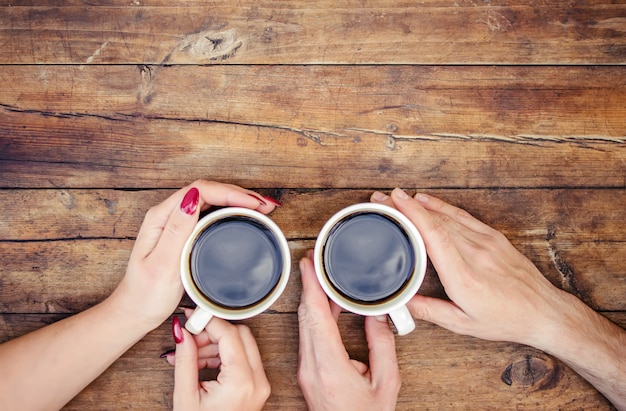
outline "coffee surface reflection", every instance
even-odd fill
[[[281,275],[283,263],[279,244],[269,229],[248,217],[231,217],[219,221],[213,224],[198,237],[192,249],[189,262],[194,283],[205,296],[215,304],[227,308],[246,308],[263,300],[276,286]]]
[[[323,252],[323,262],[327,277],[334,288],[345,297],[357,302],[373,304],[391,297],[401,291],[411,277],[415,264],[415,255],[407,233],[390,218],[376,213],[365,212],[353,215],[340,221],[329,234]]]

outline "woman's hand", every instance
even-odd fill
[[[300,335],[298,380],[309,408],[313,411],[352,410],[364,411],[369,410],[394,410],[401,383],[395,348],[395,338],[388,324],[386,316],[365,318],[365,329],[369,352],[369,366],[355,360],[351,360],[342,342],[337,323],[340,309],[336,304],[329,302],[315,275],[310,252],[308,257],[301,259],[300,268],[302,279],[302,293],[298,314]]]
[[[244,325],[233,325],[224,320],[214,317],[200,335],[194,336],[182,328],[176,316],[171,327],[177,346],[174,358],[169,357],[167,361],[174,360],[175,368],[174,410],[189,411],[211,410],[232,411],[246,410],[253,411],[262,409],[270,394],[270,385],[266,377],[256,342],[249,328]],[[216,380],[198,382],[199,375],[198,368],[221,368]]]
[[[212,205],[221,206],[238,206],[257,210],[263,213],[270,213],[278,204],[273,200],[237,186],[200,180],[180,190],[163,202],[149,210],[139,231],[129,262],[125,277],[110,298],[115,301],[111,305],[121,310],[121,315],[127,315],[137,320],[138,326],[144,328],[146,332],[158,327],[174,310],[182,297],[183,289],[180,277],[180,260],[183,247],[198,220],[199,213]]]

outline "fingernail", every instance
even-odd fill
[[[173,317],[172,324],[172,332],[174,340],[177,344],[179,344],[183,342],[184,335],[183,334],[181,326],[180,321],[177,317]]]
[[[418,193],[419,194],[416,194],[414,198],[418,201],[424,203],[428,202],[429,201],[429,197],[427,195]]]
[[[389,197],[389,196],[384,194],[384,193],[376,191],[372,195],[372,199],[378,202],[382,202],[386,201]]]
[[[299,267],[301,275],[304,273],[305,265],[304,261],[303,260],[302,258],[299,263]]]
[[[263,196],[263,198],[272,204],[277,207],[282,207],[282,204],[276,200],[268,196]]]
[[[174,349],[170,349],[160,354],[159,358],[165,358],[171,355],[175,354],[176,350]]]
[[[406,192],[399,188],[395,188],[392,193],[395,197],[401,200],[407,200],[410,198]]]
[[[386,323],[388,322],[387,317],[386,315],[379,315],[375,317],[377,321]]]
[[[180,207],[183,212],[189,215],[193,215],[197,208],[199,200],[199,193],[198,188],[192,187],[185,195],[181,203]]]
[[[256,199],[257,200],[262,204],[260,205],[267,205],[267,203],[262,199],[253,194],[248,193],[249,196]]]

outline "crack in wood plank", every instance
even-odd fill
[[[556,227],[550,223],[548,226],[546,239],[548,246],[547,250],[551,261],[557,272],[559,273],[561,281],[561,287],[589,304],[590,298],[585,291],[581,289],[577,283],[575,273],[571,267],[562,256],[555,243],[556,233]]]
[[[574,144],[582,148],[599,151],[603,151],[597,144],[626,144],[626,136],[617,137],[593,135],[567,136],[533,135],[524,134],[516,135],[466,134],[468,135],[449,133],[432,133],[421,135],[403,135],[384,130],[379,130],[356,127],[345,127],[344,131],[379,135],[388,137],[387,147],[391,150],[396,149],[399,141],[434,141],[459,140],[490,141],[539,146],[543,143],[560,144]],[[324,146],[323,137],[354,138],[354,135],[336,132],[293,127],[285,125],[234,121],[215,119],[172,117],[145,114],[137,112],[133,113],[122,113],[118,112],[107,115],[91,113],[63,112],[50,112],[42,110],[26,109],[6,104],[0,102],[0,108],[10,112],[28,114],[36,114],[48,117],[67,118],[98,118],[113,121],[130,121],[137,118],[152,120],[217,123],[251,127],[256,127],[291,131],[319,145]],[[152,84],[155,75],[153,67],[141,66],[142,85],[138,94],[138,99],[146,104],[151,101],[154,91]]]

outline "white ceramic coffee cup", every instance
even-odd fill
[[[184,288],[191,299],[198,305],[185,324],[185,328],[193,334],[201,333],[213,316],[228,320],[240,320],[252,317],[265,311],[279,298],[286,286],[290,275],[291,263],[290,251],[287,240],[278,226],[266,215],[251,209],[235,207],[226,207],[213,212],[200,219],[187,241],[183,249],[180,266],[181,277]],[[206,297],[194,282],[190,266],[190,257],[195,242],[208,227],[222,219],[242,217],[252,219],[269,230],[276,240],[282,259],[282,270],[277,283],[269,294],[253,305],[243,308],[229,308],[217,304]]]
[[[398,210],[385,205],[373,203],[360,203],[344,208],[331,217],[322,228],[316,242],[314,252],[314,264],[317,277],[326,294],[343,309],[361,315],[370,316],[389,315],[393,322],[399,335],[406,335],[415,329],[415,323],[406,305],[411,298],[416,294],[424,279],[427,265],[427,256],[423,240],[419,232],[412,222]],[[324,259],[324,248],[329,235],[337,224],[351,216],[363,213],[372,213],[381,215],[388,218],[405,231],[414,254],[414,266],[408,281],[401,290],[388,298],[376,303],[360,303],[341,294],[332,284],[325,272]]]

